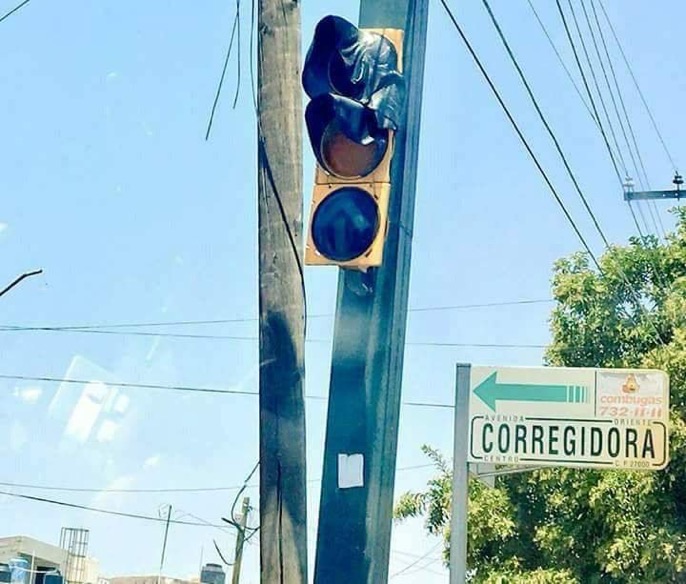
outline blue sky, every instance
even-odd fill
[[[241,84],[237,109],[231,107],[237,80],[235,57],[231,63],[209,142],[203,138],[236,7],[229,2],[34,1],[0,24],[0,125],[4,138],[0,177],[0,279],[7,282],[28,269],[42,268],[45,274],[28,280],[0,300],[1,324],[43,326],[227,319],[244,319],[238,323],[125,330],[220,335],[240,338],[208,339],[56,332],[0,331],[0,375],[64,378],[101,382],[87,385],[0,378],[0,419],[7,438],[0,443],[0,481],[93,489],[149,489],[240,486],[258,458],[257,398],[243,395],[214,395],[107,386],[119,382],[257,390],[257,268],[255,127],[248,68],[250,5],[242,3]],[[431,3],[410,300],[414,308],[549,298],[552,263],[581,246],[499,109],[438,2]],[[620,244],[634,233],[633,223],[599,135],[525,2],[493,2],[493,7],[609,240]],[[683,159],[684,122],[680,112],[686,89],[679,49],[684,3],[605,0],[606,6],[676,162]],[[1,497],[0,536],[21,533],[57,543],[61,526],[91,528],[91,553],[101,560],[103,574],[157,573],[162,525]],[[602,246],[479,1],[450,3],[594,251],[600,254]],[[511,307],[413,312],[409,316],[408,341],[426,343],[546,344],[550,303]],[[403,400],[449,403],[454,399],[454,363],[540,365],[542,349],[407,345]],[[125,512],[156,516],[161,505],[172,504],[176,518],[214,522],[227,513],[236,491],[193,493],[60,492],[14,487],[19,492]],[[426,464],[419,447],[426,442],[450,454],[453,416],[449,409],[402,408],[396,494],[424,485],[432,469],[411,467]],[[418,521],[395,528],[391,574],[401,571],[424,553],[428,556],[393,579],[399,582],[444,582],[435,541],[424,536]],[[196,573],[200,560],[217,560],[212,541],[232,550],[234,536],[211,527],[172,526],[165,572],[178,577]],[[673,172],[619,57],[615,64],[652,187],[668,187]],[[315,537],[326,401],[307,400],[310,536]],[[308,308],[313,315],[333,312],[337,274],[331,267],[307,270]],[[326,395],[331,343],[307,345],[307,394]],[[334,0],[302,4],[304,47],[318,19],[330,12],[356,20],[359,3]],[[570,69],[574,64],[553,1],[533,0]],[[243,582],[258,582],[258,548],[248,546]],[[311,339],[331,339],[331,318],[310,319]],[[313,174],[313,157],[306,145],[304,177],[307,210]],[[665,203],[658,208],[666,228],[674,224]],[[0,0],[0,15],[16,4]],[[257,489],[246,491],[257,505]]]

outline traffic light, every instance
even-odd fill
[[[307,106],[305,116],[309,139],[317,161],[315,181],[304,262],[309,265],[332,265],[363,270],[382,264],[390,191],[390,167],[393,154],[393,140],[401,119],[405,92],[402,70],[402,31],[394,29],[359,29],[344,19],[328,15],[317,24],[313,40],[306,57],[302,77],[303,87],[311,100]]]

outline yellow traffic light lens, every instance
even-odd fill
[[[363,255],[372,245],[379,229],[379,210],[376,201],[370,193],[355,187],[344,187],[325,197],[315,210],[311,223],[313,243],[320,254],[333,261],[350,261]]]
[[[338,123],[334,120],[327,127],[322,136],[321,143],[321,158],[328,172],[338,177],[349,179],[364,177],[369,174],[379,165],[385,154],[388,145],[387,132],[383,139],[377,139],[366,145],[361,144],[350,139],[341,131]]]

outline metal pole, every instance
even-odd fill
[[[451,525],[450,560],[450,584],[462,584],[466,583],[467,567],[467,544],[468,534],[467,529],[468,507],[468,471],[469,397],[471,364],[458,364],[456,374],[456,386],[454,424],[453,483]]]
[[[32,550],[31,557],[31,565],[30,569],[29,582],[31,582],[35,583],[36,579],[35,568],[35,550]]]
[[[334,337],[323,473],[314,580],[315,584],[380,584],[388,581],[388,574],[399,419],[411,254],[428,8],[429,0],[361,0],[359,26],[363,28],[391,28],[404,30],[403,73],[407,81],[406,116],[397,133],[391,171],[391,189],[388,226],[383,265],[364,274],[349,270],[340,270]]]

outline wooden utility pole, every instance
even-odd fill
[[[304,373],[304,290],[302,255],[302,101],[300,85],[300,5],[298,0],[258,0],[257,50],[259,286],[260,494],[260,547],[262,584],[307,584],[306,477],[305,450]]]
[[[404,29],[403,72],[407,85],[405,114],[397,132],[391,170],[391,193],[383,265],[364,274],[350,270],[340,270],[335,326],[326,438],[315,569],[315,584],[378,584],[387,582],[392,521],[395,472],[415,199],[415,193],[428,5],[428,0],[361,0],[359,27]]]
[[[165,559],[167,544],[172,512],[172,505],[168,505],[167,514],[165,525],[164,535],[159,569],[158,571],[157,584],[160,584],[164,567],[164,563]]]
[[[233,567],[232,572],[232,584],[239,584],[242,562],[243,550],[246,538],[245,535],[250,508],[250,499],[246,496],[243,500],[241,516],[239,523]]]

